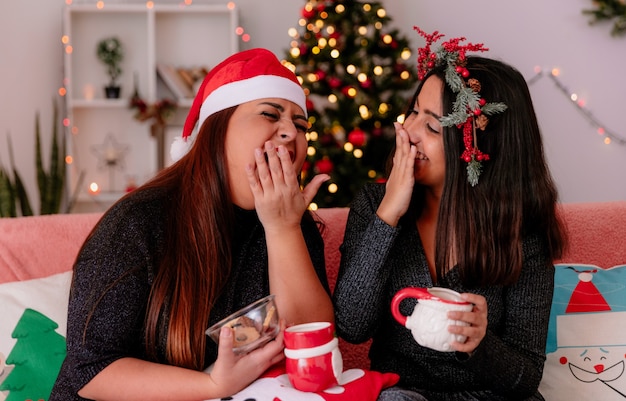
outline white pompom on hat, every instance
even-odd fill
[[[305,93],[295,74],[281,63],[271,51],[261,48],[256,48],[239,52],[229,57],[213,68],[204,79],[193,102],[183,128],[182,136],[175,139],[170,150],[170,155],[173,161],[181,159],[190,149],[193,141],[191,135],[196,125],[200,127],[209,116],[224,109],[250,101],[263,98],[279,98],[291,101],[301,107],[305,115],[307,114]]]

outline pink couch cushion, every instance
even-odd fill
[[[573,203],[563,204],[561,211],[570,235],[570,246],[568,251],[561,260],[556,262],[565,263],[592,264],[604,268],[609,268],[613,266],[626,263],[626,214],[626,201],[613,201],[615,202]]]
[[[0,283],[25,280],[43,277],[71,270],[75,258],[84,240],[102,214],[93,214],[77,214],[67,215],[63,214],[0,219]]]

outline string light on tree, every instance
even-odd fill
[[[365,182],[383,179],[386,160],[395,142],[393,122],[402,117],[409,92],[413,90],[417,80],[415,68],[410,65],[412,55],[408,40],[401,37],[397,30],[388,27],[391,20],[380,2],[363,2],[351,0],[309,0],[302,9],[298,27],[289,29],[291,40],[284,63],[297,74],[308,96],[307,106],[310,125],[308,159],[303,172],[303,184],[307,183],[316,173],[325,172],[332,176],[328,186],[321,187],[314,201],[316,207],[347,206]]]

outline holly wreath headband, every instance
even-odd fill
[[[489,50],[482,43],[476,44],[468,43],[464,45],[459,44],[465,37],[453,38],[443,43],[435,52],[431,52],[431,45],[444,36],[437,31],[429,35],[418,27],[413,27],[426,41],[425,46],[418,49],[417,67],[419,80],[423,80],[427,73],[436,67],[445,66],[445,82],[456,95],[456,99],[453,104],[453,111],[439,120],[444,127],[455,126],[462,129],[465,148],[460,158],[467,163],[468,182],[473,186],[477,185],[482,169],[481,162],[489,160],[489,155],[480,151],[477,144],[476,129],[485,130],[489,120],[488,116],[503,112],[507,107],[503,102],[489,103],[480,96],[481,84],[476,78],[470,78],[470,74],[466,67],[466,51],[478,51],[483,52]]]

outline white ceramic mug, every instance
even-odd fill
[[[427,288],[407,287],[397,292],[392,301],[391,308],[394,318],[401,324],[410,330],[417,343],[423,346],[444,352],[454,351],[451,346],[452,340],[462,343],[466,340],[465,336],[448,333],[448,325],[468,325],[464,322],[450,319],[446,316],[449,311],[469,311],[473,310],[473,304],[462,300],[459,293],[450,289],[438,287]],[[407,298],[414,298],[418,301],[411,315],[407,317],[401,314],[399,308],[401,302]]]

